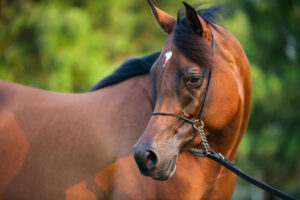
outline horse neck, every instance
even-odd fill
[[[208,170],[203,173],[203,179],[202,181],[204,186],[202,196],[203,199],[231,199],[235,187],[236,181],[236,176],[227,169],[223,167],[218,163],[207,158],[199,158],[203,159],[198,165],[199,169],[203,170],[204,169]],[[241,118],[241,115],[245,114],[241,111],[245,110],[240,106],[238,110],[237,114],[233,120],[221,131],[211,132],[208,138],[208,142],[210,146],[215,152],[220,153],[228,158],[232,161],[234,161],[237,153],[238,147],[243,136],[246,130],[248,122],[248,118]],[[226,189],[221,189],[225,186],[226,184]]]
[[[215,150],[220,153],[234,161],[236,155],[237,149],[242,138],[247,128],[250,114],[252,93],[252,87],[249,63],[247,58],[242,47],[236,38],[228,31],[223,28],[224,27],[217,26],[219,31],[214,31],[216,42],[215,56],[217,60],[219,59],[223,60],[219,63],[228,63],[228,66],[216,66],[222,68],[227,67],[226,71],[227,70],[232,72],[232,74],[235,74],[235,78],[238,86],[238,90],[236,91],[239,95],[238,104],[237,110],[234,116],[227,124],[222,130],[214,131],[210,134],[210,139],[211,146],[214,146]]]
[[[208,142],[210,146],[215,152],[220,153],[228,158],[232,161],[234,161],[237,153],[238,147],[244,134],[246,131],[248,124],[251,106],[251,96],[252,90],[249,64],[246,56],[239,42],[227,31],[220,27],[218,28],[226,31],[221,33],[215,33],[217,43],[220,43],[216,47],[215,56],[230,62],[234,62],[235,72],[238,72],[242,81],[239,84],[243,91],[243,95],[240,96],[239,101],[238,108],[232,120],[221,130],[213,131],[215,130],[208,130],[210,133],[208,137]],[[204,173],[203,175],[206,188],[203,188],[204,191],[203,196],[211,199],[219,199],[217,198],[226,199],[230,199],[234,190],[236,180],[236,176],[228,170],[223,167],[219,164],[209,159],[206,159],[198,163],[201,169],[209,169],[210,173]],[[226,57],[223,55],[228,55],[228,51],[230,51],[232,56],[231,58]],[[227,191],[219,189],[226,185]],[[219,48],[223,46],[230,47],[225,49]]]

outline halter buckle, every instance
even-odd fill
[[[193,127],[196,129],[203,129],[204,127],[204,122],[201,120],[195,120],[193,124]]]

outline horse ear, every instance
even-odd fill
[[[203,18],[199,15],[197,13],[194,8],[187,3],[185,2],[182,3],[184,4],[186,11],[186,19],[188,23],[192,28],[195,32],[197,34],[210,40],[211,34],[211,32],[207,24]]]
[[[153,14],[156,19],[156,20],[161,28],[165,33],[170,34],[175,26],[176,24],[176,19],[170,15],[159,9],[155,6],[154,6],[150,0],[147,0],[151,8],[151,10]]]

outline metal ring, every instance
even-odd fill
[[[201,119],[201,121],[199,120],[195,120],[193,124],[193,127],[196,129],[204,128],[204,123]]]

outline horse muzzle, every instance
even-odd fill
[[[134,158],[139,169],[141,173],[145,176],[149,176],[156,180],[166,180],[170,178],[174,173],[176,169],[176,167],[177,155],[173,155],[166,157],[168,158],[163,158],[161,154],[154,148],[147,145],[140,144],[136,144],[134,148]]]

